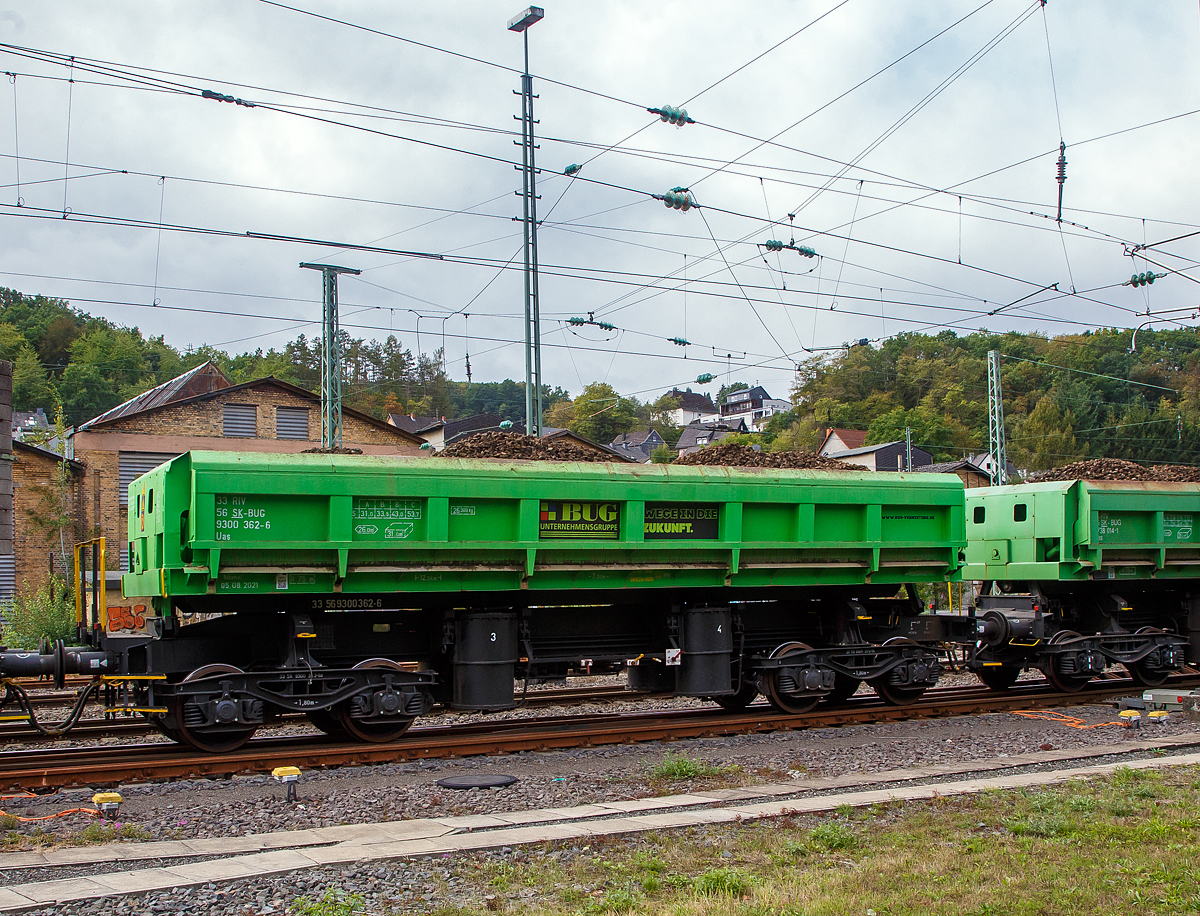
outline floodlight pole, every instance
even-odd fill
[[[337,275],[341,273],[358,275],[362,272],[358,269],[315,263],[300,263],[300,268],[320,270],[323,278],[323,314],[322,337],[321,388],[321,448],[326,449],[342,448],[342,404],[341,381],[342,376],[337,305]]]
[[[528,28],[544,17],[544,9],[530,6],[507,24],[508,30],[523,33],[524,71],[522,75],[522,187],[524,238],[524,311],[526,386],[526,432],[530,435],[541,435],[543,410],[537,241],[536,182],[533,94],[529,63]]]
[[[1003,411],[1003,399],[1000,368],[1000,353],[997,349],[988,352],[989,441],[990,457],[992,463],[991,476],[993,485],[1002,486],[1008,483],[1006,446]]]

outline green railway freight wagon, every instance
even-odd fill
[[[155,717],[167,735],[209,750],[234,747],[282,711],[302,711],[323,730],[377,742],[396,736],[436,702],[458,708],[501,709],[515,705],[514,685],[627,669],[630,690],[711,697],[728,708],[742,707],[762,691],[778,709],[797,713],[852,693],[865,680],[891,702],[910,702],[938,679],[938,658],[929,646],[956,625],[973,640],[973,621],[923,616],[912,582],[942,583],[958,577],[965,545],[963,487],[956,475],[816,471],[192,452],[137,479],[129,488],[129,563],[122,609],[88,634],[120,673],[148,678],[128,688],[129,703]]]
[[[964,578],[984,581],[985,589],[979,601],[981,677],[998,688],[1014,681],[1022,666],[1041,668],[1060,689],[1076,689],[1110,664],[1122,664],[1142,684],[1155,687],[1186,662],[1200,661],[1200,484],[1077,480],[967,490],[968,543]]]

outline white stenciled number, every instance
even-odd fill
[[[717,630],[718,634],[723,632],[723,625],[719,624]]]
[[[492,642],[496,642],[497,638],[497,634],[493,631],[490,635],[490,641]]]

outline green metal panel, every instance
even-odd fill
[[[482,461],[192,452],[136,480],[130,487],[129,533],[134,555],[161,536],[161,550],[147,552],[124,579],[125,594],[144,596],[433,593],[462,591],[795,586],[936,581],[957,578],[965,538],[962,485],[955,475]],[[158,496],[153,516],[137,511],[136,497],[154,488]]]
[[[1031,580],[1134,579],[1200,579],[1200,484],[1114,481],[1075,481],[1042,483],[967,490],[967,565],[962,574],[969,579]]]

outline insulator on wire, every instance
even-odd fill
[[[569,324],[573,326],[582,326],[588,323],[587,319],[580,317],[573,317],[569,319]]]
[[[667,339],[672,343],[679,346],[685,347],[690,345],[689,341],[683,338],[679,337],[674,337]]]
[[[769,251],[780,251],[785,247],[783,242],[779,240],[768,240],[764,243],[764,247]]]
[[[806,246],[799,246],[794,249],[802,256],[808,258],[812,258],[817,256],[817,254],[813,248]]]
[[[687,124],[693,124],[696,122],[688,116],[686,109],[682,109],[671,106],[664,106],[661,108],[651,108],[647,109],[648,112],[659,116],[661,121],[679,126]]]
[[[714,379],[714,375],[710,373],[705,373],[698,376],[695,380],[697,384],[705,385],[711,383]]]
[[[685,212],[691,208],[694,203],[690,195],[690,191],[686,188],[677,187],[672,189],[661,197],[666,207],[684,211]]]
[[[1156,279],[1161,279],[1168,276],[1164,273],[1143,272],[1132,275],[1129,281],[1121,285],[1128,285],[1134,287],[1139,287],[1153,284]]]
[[[573,176],[579,173],[583,166],[580,164],[571,164],[565,168],[563,174],[566,176]]]

